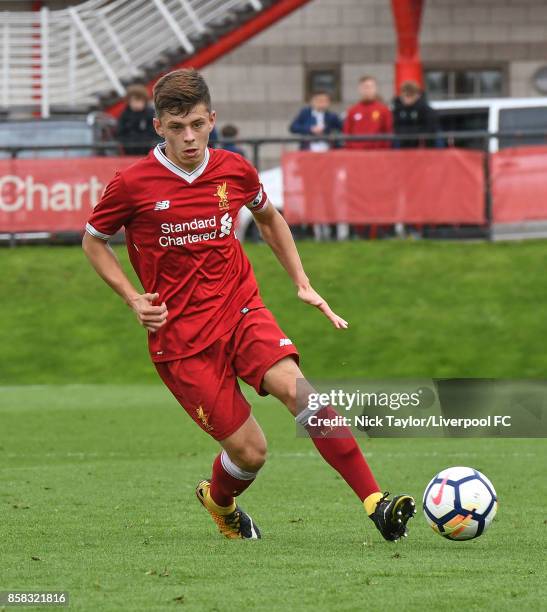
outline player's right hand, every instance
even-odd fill
[[[168,314],[167,306],[163,301],[161,305],[153,305],[153,302],[159,298],[159,293],[150,294],[146,293],[135,296],[129,303],[135,313],[138,320],[141,325],[151,332],[155,332],[166,323]]]

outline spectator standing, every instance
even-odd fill
[[[320,91],[312,95],[308,106],[302,108],[290,126],[290,133],[312,136],[328,135],[342,130],[342,122],[337,114],[329,110],[331,103],[330,95],[326,92]],[[328,141],[315,141],[313,142],[301,142],[300,149],[321,152],[325,151],[332,147]]]
[[[159,140],[159,138],[153,126],[154,110],[149,104],[149,96],[147,88],[143,85],[136,84],[128,87],[127,92],[127,105],[119,118],[116,135],[123,148],[125,153],[129,155],[146,155],[149,151]]]
[[[232,142],[222,142],[223,139],[236,139],[239,134],[239,130],[235,125],[231,124],[227,124],[222,127],[221,133],[221,148],[238,154],[245,158],[246,156],[244,152],[236,143]]]
[[[331,103],[331,97],[327,92],[317,91],[311,96],[309,105],[301,109],[290,125],[290,133],[311,136],[329,135],[342,130],[342,122],[337,114],[329,110]],[[333,143],[326,140],[320,140],[309,142],[300,142],[300,151],[324,152],[334,147]],[[315,224],[312,226],[314,237],[317,241],[330,239],[334,229],[334,225],[324,224]]]
[[[344,133],[348,135],[370,135],[391,134],[393,130],[392,114],[388,106],[384,104],[378,94],[377,80],[371,76],[364,76],[359,81],[358,90],[360,101],[348,109],[345,118],[343,128]],[[391,147],[391,141],[376,140],[372,141],[346,141],[344,146],[348,149],[365,150],[385,149]],[[364,236],[368,234],[372,239],[377,236],[378,225],[365,226],[356,224],[353,228],[354,235]],[[349,225],[347,231],[349,235]]]
[[[425,139],[419,134],[435,134],[440,132],[440,123],[436,111],[428,104],[425,94],[417,82],[410,80],[402,83],[400,89],[400,95],[393,100],[394,133],[398,135],[416,135],[417,139],[402,139],[393,143],[396,148],[443,147],[442,139],[438,138]],[[395,226],[396,234],[402,238],[408,235],[414,238],[421,238],[428,229],[428,226],[416,225],[406,225],[398,222]]]
[[[440,123],[437,113],[428,103],[425,95],[417,82],[413,81],[404,81],[400,88],[400,95],[394,99],[393,108],[394,132],[399,135],[437,134],[440,130]],[[396,146],[400,148],[414,148],[422,146],[429,147],[443,146],[439,138],[433,139],[416,138],[397,141]]]
[[[358,89],[361,101],[348,109],[346,115],[343,126],[343,132],[347,135],[368,135],[391,134],[393,126],[391,110],[379,99],[376,79],[370,76],[364,76],[360,80]],[[390,141],[347,141],[344,146],[349,149],[369,149],[390,148]]]

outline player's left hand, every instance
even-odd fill
[[[348,326],[348,322],[343,319],[333,312],[326,301],[309,285],[307,286],[302,286],[298,288],[298,297],[306,303],[316,307],[326,316],[337,329],[346,329]]]

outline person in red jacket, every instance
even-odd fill
[[[365,76],[360,79],[359,88],[360,102],[349,108],[346,115],[343,126],[343,133],[349,135],[366,135],[391,134],[393,125],[391,110],[379,100],[376,80],[370,76]],[[345,147],[349,149],[368,149],[391,148],[391,141],[346,141]]]

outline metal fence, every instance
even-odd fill
[[[527,130],[494,132],[482,131],[469,131],[426,133],[403,135],[388,134],[351,136],[343,134],[337,134],[313,136],[296,136],[237,138],[233,139],[221,138],[210,141],[211,146],[222,148],[225,144],[242,145],[249,148],[251,161],[258,170],[262,169],[262,150],[265,146],[274,145],[295,147],[316,142],[328,142],[332,148],[341,147],[347,142],[389,142],[394,150],[409,142],[417,143],[412,148],[430,148],[461,147],[470,149],[481,150],[488,154],[506,147],[540,144],[547,144],[547,128],[540,130]],[[0,141],[0,151],[14,159],[20,157],[22,153],[36,153],[37,158],[42,151],[56,151],[63,157],[62,153],[77,150],[89,151],[90,155],[123,155],[123,146],[117,141],[113,139],[107,141],[94,143],[48,144],[34,145],[30,144],[12,145],[3,145]],[[142,145],[142,142],[125,144]]]
[[[463,146],[484,152],[484,162],[485,190],[484,195],[485,215],[488,227],[492,221],[492,188],[490,172],[490,155],[501,147],[547,144],[547,130],[523,130],[498,132],[477,131],[426,133],[411,135],[402,135],[386,134],[371,136],[350,136],[339,134],[324,136],[305,136],[222,139],[212,142],[212,146],[221,147],[226,144],[233,144],[248,148],[251,160],[257,169],[261,170],[263,149],[268,146],[276,145],[281,148],[293,150],[305,144],[328,141],[333,148],[342,147],[345,142],[390,142],[392,147],[396,149],[411,141],[419,148],[427,144],[435,143],[428,148],[439,148]],[[44,152],[53,153],[59,152],[60,159],[72,151],[88,151],[90,156],[115,156],[124,153],[119,143],[113,140],[108,142],[61,145],[36,145],[0,146],[0,151],[13,159],[34,154],[39,158]],[[7,242],[12,245],[37,238],[41,240],[55,238],[44,232],[30,233],[26,232],[18,234],[0,234],[0,244]],[[487,227],[470,233],[472,237],[489,239],[490,235]],[[467,232],[452,232],[452,237],[469,237]],[[56,241],[63,242],[63,237],[58,234]],[[68,236],[68,242],[73,241],[74,236]]]

